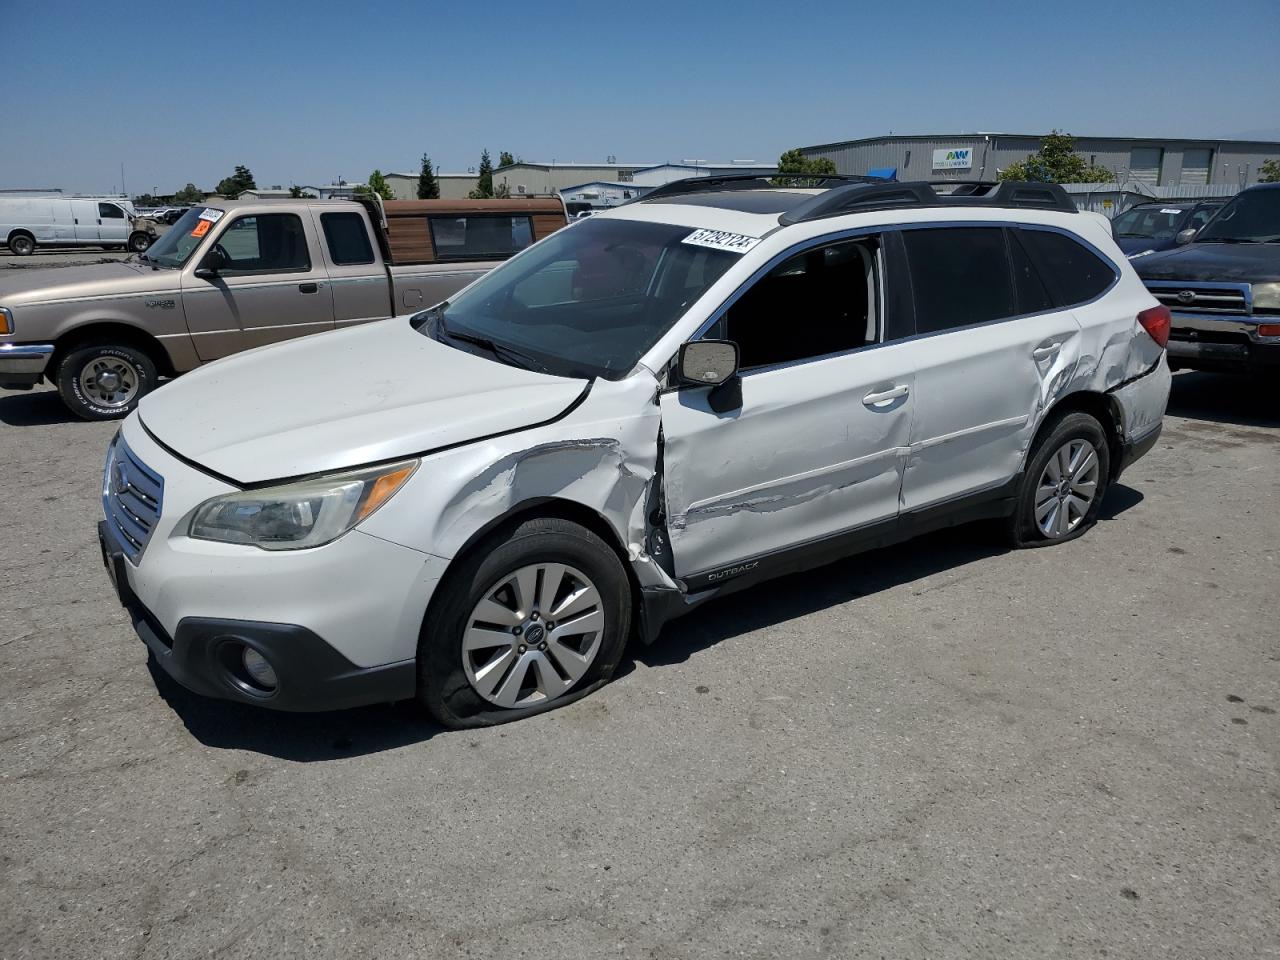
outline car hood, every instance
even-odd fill
[[[1226,281],[1239,282],[1280,282],[1280,244],[1239,244],[1194,242],[1177,249],[1131,261],[1140,277],[1145,280]]]
[[[153,268],[142,261],[106,261],[82,266],[35,268],[0,270],[0,306],[12,307],[58,300],[71,300],[97,296],[125,295],[152,292],[177,291],[180,284],[180,273],[177,269]]]
[[[142,424],[157,440],[190,461],[241,484],[333,471],[421,453],[538,424],[565,412],[586,389],[587,380],[556,377],[514,367],[448,346],[419,333],[402,317],[253,350],[205,366],[146,396],[138,407]]]

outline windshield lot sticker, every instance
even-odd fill
[[[1168,208],[1162,208],[1160,211],[1161,214],[1169,214],[1174,215],[1182,213],[1182,209]]]
[[[199,215],[199,219],[211,223],[217,223],[223,215],[224,211],[210,208],[205,208]]]
[[[203,220],[199,220],[191,232],[191,236],[198,239],[206,235],[209,231],[212,225],[212,221]]]
[[[745,253],[760,242],[759,238],[752,237],[708,229],[698,229],[682,240],[683,243],[723,250],[734,253]]]

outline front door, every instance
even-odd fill
[[[909,434],[914,384],[911,342],[892,342],[897,321],[890,317],[886,336],[881,290],[881,243],[875,237],[819,245],[785,259],[748,287],[705,333],[708,338],[733,340],[740,348],[740,383],[714,388],[687,386],[665,392],[661,399],[667,522],[677,574],[696,588],[754,568],[775,553],[897,517],[903,465]]]
[[[103,243],[113,245],[118,244],[122,246],[127,243],[130,225],[127,213],[119,205],[109,202],[98,202],[98,236]]]
[[[905,229],[901,233],[910,269],[917,337],[913,354],[917,376],[909,458],[901,496],[904,512],[996,488],[1016,476],[1044,406],[1051,401],[1053,387],[1074,369],[1080,349],[1080,326],[1069,309],[1056,308],[1043,280],[1013,232],[996,225]]]
[[[184,271],[182,295],[187,324],[200,359],[207,361],[250,348],[330,329],[334,326],[332,298],[312,226],[295,213],[259,213],[236,216],[223,227],[211,249],[221,249],[226,264],[211,279],[194,276],[199,264],[194,258]]]

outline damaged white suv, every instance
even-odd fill
[[[121,599],[160,665],[185,686],[204,694],[284,709],[326,709],[416,696],[446,726],[490,725],[566,703],[609,680],[631,635],[650,642],[666,620],[717,594],[966,519],[1001,518],[1016,546],[1056,544],[1085,532],[1121,471],[1156,442],[1171,383],[1164,353],[1170,314],[1145,290],[1099,216],[1077,213],[1060,187],[1033,184],[969,185],[942,196],[931,185],[830,178],[789,187],[747,176],[682,181],[552,234],[431,311],[253,351],[200,369],[145,398],[111,445],[104,480],[103,554]]]

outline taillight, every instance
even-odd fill
[[[1140,312],[1136,317],[1139,323],[1160,348],[1165,348],[1169,339],[1171,327],[1171,313],[1167,306],[1159,305]]]
[[[1257,330],[1258,335],[1264,337],[1275,337],[1280,336],[1280,323],[1263,323],[1258,325]]]

